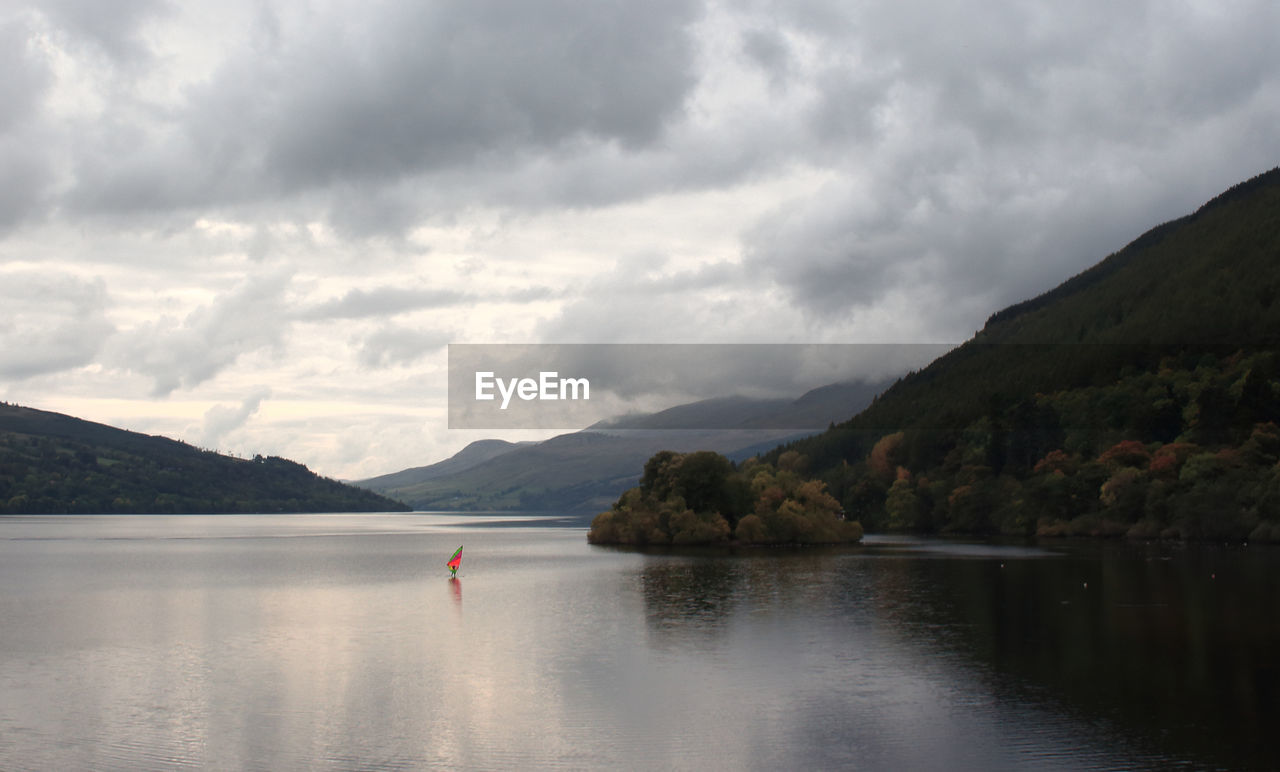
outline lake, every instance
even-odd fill
[[[414,513],[377,515],[0,517],[0,769],[224,769],[612,768],[645,769],[1259,769],[1280,767],[1273,735],[1280,718],[1280,552],[1276,548],[1047,541],[1032,545],[871,536],[861,547],[647,553],[587,545],[584,529],[542,519]],[[459,543],[466,546],[457,582],[443,565]]]

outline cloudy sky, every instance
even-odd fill
[[[1046,3],[841,0],[646,0],[412,0],[216,0],[9,0],[0,14],[0,398],[232,452],[287,455],[330,477],[357,478],[436,461],[484,434],[446,429],[446,343],[741,343],[960,342],[997,309],[1054,286],[1158,223],[1186,213],[1225,188],[1280,163],[1280,6],[1271,0]]]

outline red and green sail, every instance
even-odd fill
[[[452,572],[456,572],[460,565],[463,547],[461,545],[453,554],[446,565]]]

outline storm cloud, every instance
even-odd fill
[[[818,90],[806,118],[814,138],[845,150],[837,179],[808,197],[786,203],[754,225],[743,242],[746,262],[787,289],[798,304],[828,314],[871,304],[894,288],[943,287],[962,300],[981,293],[991,310],[1046,288],[1096,261],[1159,222],[1186,213],[1220,188],[1275,165],[1278,146],[1274,130],[1259,136],[1259,121],[1280,118],[1276,77],[1280,56],[1268,40],[1280,16],[1273,5],[1221,7],[1188,3],[1108,5],[1089,2],[1059,9],[1015,3],[985,4],[980,15],[956,3],[918,3],[865,5],[856,28],[821,32],[797,17],[794,30],[811,45],[830,52],[837,66],[817,66],[809,82]]]
[[[269,35],[257,35],[258,44],[237,47],[205,79],[188,86],[180,100],[148,126],[110,126],[90,134],[78,160],[79,175],[69,200],[84,211],[245,202],[321,189],[390,184],[419,173],[470,166],[488,159],[552,150],[579,139],[642,148],[660,138],[665,122],[678,116],[696,76],[692,68],[694,45],[686,29],[697,8],[683,0],[664,0],[643,5],[483,0],[465,3],[336,4],[324,14],[270,12]],[[127,153],[110,152],[123,143],[130,147]]]

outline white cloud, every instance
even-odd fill
[[[0,275],[0,378],[16,380],[86,366],[93,362],[113,330],[105,315],[106,293],[102,281],[87,281],[71,276],[46,274],[29,271],[2,271]]]
[[[221,440],[227,435],[243,426],[259,409],[263,401],[271,395],[271,389],[264,387],[258,387],[237,405],[218,404],[205,411],[201,432],[202,440],[200,444],[204,447],[218,448]]]
[[[438,332],[413,328],[399,325],[386,325],[365,336],[358,344],[358,357],[360,364],[367,368],[376,369],[400,365],[407,365],[416,362],[428,353],[441,351],[449,343],[449,336]]]
[[[126,372],[134,372],[150,377],[154,384],[152,396],[167,396],[179,388],[192,389],[214,377],[246,354],[264,349],[282,351],[289,318],[283,295],[290,277],[278,274],[247,279],[233,290],[218,296],[213,302],[197,307],[180,320],[166,315],[120,334],[112,343],[107,360],[109,365]]]

